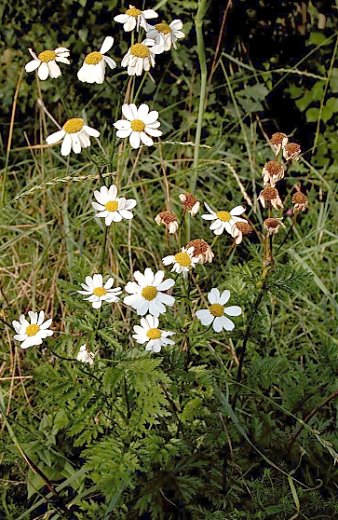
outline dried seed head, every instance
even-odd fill
[[[238,230],[244,235],[248,235],[252,233],[253,231],[253,229],[251,225],[247,222],[236,222],[235,225]]]
[[[294,210],[297,211],[301,211],[305,210],[308,206],[308,199],[306,195],[300,191],[297,191],[292,197],[292,202],[294,205]]]
[[[282,225],[281,219],[275,218],[268,218],[264,220],[263,224],[266,229],[267,230],[269,235],[275,234],[278,232],[281,225],[284,227],[285,227],[283,223]]]
[[[279,132],[273,134],[270,140],[270,142],[272,146],[275,151],[276,155],[278,155],[282,147],[283,149],[286,144],[287,144],[288,140],[288,138],[286,134]]]
[[[276,182],[280,181],[284,176],[284,166],[276,161],[270,161],[264,165],[262,175],[263,173],[263,180],[264,184],[271,184],[272,187],[274,187]]]
[[[183,209],[185,212],[189,212],[192,216],[196,215],[199,210],[200,206],[200,203],[193,194],[189,193],[184,193],[186,194],[180,194],[179,197],[182,203]]]
[[[283,204],[281,200],[277,189],[269,185],[267,185],[261,192],[259,196],[259,199],[263,207],[266,207],[266,202],[267,202],[273,206],[276,210],[281,209],[283,208]]]
[[[170,233],[172,234],[176,232],[178,228],[178,220],[176,215],[174,212],[167,210],[168,211],[163,211],[158,214],[155,219],[156,223],[159,224],[164,224],[169,232]]]
[[[277,189],[270,186],[268,186],[264,188],[261,193],[262,197],[267,201],[271,201],[277,197],[278,196],[278,192]]]
[[[291,160],[298,160],[301,152],[301,148],[299,144],[295,143],[289,143],[284,147],[283,152],[283,156],[286,161]]]
[[[201,263],[212,262],[214,255],[208,243],[202,239],[196,239],[189,241],[190,242],[186,245],[186,249],[193,247],[194,249],[193,256],[198,258],[200,262]]]

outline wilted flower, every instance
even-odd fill
[[[192,247],[193,249],[193,257],[197,258],[200,264],[201,263],[202,264],[207,262],[211,263],[214,257],[214,253],[212,252],[211,248],[207,242],[202,239],[196,239],[189,241],[185,248],[188,250]]]
[[[104,301],[108,303],[115,303],[119,301],[119,296],[123,290],[119,287],[113,289],[114,279],[110,277],[103,286],[103,279],[101,274],[94,274],[93,277],[87,276],[85,280],[86,284],[81,284],[84,290],[82,291],[76,291],[80,294],[89,296],[83,300],[89,301],[94,309],[99,309]]]
[[[139,315],[144,315],[149,312],[153,316],[158,316],[166,311],[166,306],[173,306],[176,298],[163,292],[168,290],[174,286],[175,282],[173,279],[169,279],[163,280],[164,276],[164,271],[160,270],[155,273],[150,268],[146,268],[143,275],[140,271],[134,271],[134,277],[137,282],[128,282],[124,290],[131,295],[124,297],[124,303],[134,308]]]
[[[93,365],[95,356],[96,355],[88,350],[87,349],[87,345],[85,344],[83,344],[80,348],[78,353],[76,357],[77,360],[84,363],[91,365]]]
[[[275,161],[270,161],[264,165],[262,174],[263,176],[263,180],[264,184],[268,184],[270,183],[272,187],[274,187],[276,183],[284,177],[284,169],[283,165]]]
[[[136,30],[139,31],[139,27],[143,27],[146,31],[147,27],[146,19],[153,19],[159,17],[155,10],[150,9],[142,10],[138,9],[132,5],[129,5],[129,9],[125,10],[125,14],[121,14],[114,17],[114,20],[120,23],[124,24],[123,27],[126,32],[131,32],[136,26]]]
[[[286,134],[279,132],[273,134],[270,140],[270,142],[273,147],[275,151],[275,154],[278,155],[282,147],[283,149],[288,142],[288,138]]]
[[[169,211],[163,211],[158,214],[155,218],[156,223],[159,224],[164,224],[169,233],[172,234],[176,233],[177,230],[179,225],[178,222],[176,214],[174,212],[167,210]]]
[[[64,47],[60,47],[53,50],[46,50],[41,52],[37,56],[31,48],[29,50],[30,54],[32,55],[33,59],[25,65],[25,71],[29,73],[37,69],[38,77],[42,80],[46,80],[49,75],[52,79],[61,76],[61,70],[56,62],[62,62],[60,63],[70,64],[70,61],[68,59],[70,53],[68,49]]]
[[[230,297],[230,291],[226,290],[221,293],[218,288],[213,288],[208,294],[208,298],[210,305],[207,309],[197,310],[196,316],[204,326],[208,326],[212,324],[214,331],[218,333],[223,329],[227,331],[230,331],[234,329],[235,325],[232,320],[226,317],[226,315],[233,317],[238,316],[243,312],[239,306],[224,307]]]
[[[278,233],[280,226],[285,227],[285,226],[282,222],[282,218],[268,218],[264,220],[263,224],[269,235],[275,234]]]
[[[302,211],[308,208],[308,199],[306,195],[300,191],[297,191],[292,197],[292,202],[294,205],[294,210],[297,211]]]
[[[189,213],[193,216],[195,216],[198,212],[200,208],[200,203],[193,194],[189,193],[184,193],[186,194],[181,194],[179,195],[179,199],[181,200],[183,208],[184,211]]]
[[[45,317],[44,311],[36,312],[29,311],[28,314],[30,322],[26,319],[25,315],[21,315],[18,321],[13,321],[12,323],[16,333],[14,339],[21,342],[21,348],[25,349],[29,347],[42,344],[43,339],[53,335],[53,331],[48,329],[52,322],[52,318],[44,321]]]
[[[199,262],[198,258],[194,256],[194,246],[189,248],[182,248],[180,252],[179,252],[174,255],[170,255],[163,258],[162,259],[163,264],[166,266],[174,264],[171,270],[177,273],[182,273],[185,275]]]
[[[127,53],[124,57],[121,63],[121,67],[128,67],[127,71],[129,76],[133,76],[135,75],[140,76],[143,71],[149,71],[151,67],[155,67],[155,55],[160,54],[164,52],[163,44],[155,44],[155,41],[152,39],[146,39],[141,43],[136,43],[131,46]]]
[[[175,42],[179,39],[184,38],[185,34],[180,30],[183,28],[183,24],[181,20],[177,19],[168,24],[164,21],[153,26],[147,23],[147,30],[146,37],[154,39],[156,44],[164,44],[164,51],[169,51],[172,45],[176,49],[177,47]]]
[[[106,63],[113,70],[116,66],[116,62],[112,59],[105,55],[112,47],[114,42],[114,38],[108,35],[104,40],[99,52],[98,50],[90,53],[86,56],[83,64],[77,74],[78,79],[83,82],[92,83],[102,84],[104,81]]]
[[[166,331],[162,330],[158,328],[159,322],[158,318],[148,314],[145,318],[141,318],[140,322],[141,326],[137,325],[133,327],[134,333],[133,338],[140,344],[146,343],[146,350],[151,351],[157,353],[161,351],[161,346],[174,345],[174,341],[168,338],[174,334],[174,332]]]
[[[82,148],[86,148],[90,146],[90,137],[99,137],[100,132],[86,125],[82,118],[71,118],[64,124],[62,129],[48,136],[46,140],[48,144],[54,144],[62,140],[61,153],[62,156],[68,156],[72,149],[75,154],[80,153]]]
[[[299,160],[299,157],[301,152],[301,148],[299,144],[295,143],[288,143],[283,149],[283,156],[286,161],[291,160]]]
[[[94,216],[101,218],[104,218],[106,226],[110,226],[112,222],[119,222],[123,219],[129,220],[133,218],[133,214],[130,210],[134,208],[137,204],[136,199],[117,198],[117,187],[113,185],[109,187],[103,186],[98,190],[94,190],[94,196],[98,202],[92,201],[92,205],[95,210],[99,212]]]
[[[141,104],[138,109],[135,104],[124,104],[122,107],[122,113],[126,119],[120,120],[114,123],[114,126],[117,130],[116,137],[123,138],[129,137],[129,141],[131,146],[136,149],[142,144],[149,146],[153,145],[153,140],[150,136],[155,137],[159,137],[162,135],[162,131],[158,129],[161,123],[157,120],[159,115],[157,111],[149,111],[149,106],[146,104]]]
[[[264,208],[270,203],[274,209],[278,210],[283,208],[284,207],[279,195],[278,190],[274,187],[268,185],[260,192],[259,199],[261,203]]]
[[[252,233],[253,229],[251,225],[246,221],[244,222],[237,222],[234,227],[234,231],[233,236],[235,238],[235,242],[237,245],[241,243],[243,238],[243,235],[246,236]]]
[[[236,222],[244,222],[246,221],[238,216],[245,212],[245,207],[241,206],[237,206],[228,212],[223,210],[216,212],[209,207],[207,203],[204,203],[206,207],[210,214],[204,214],[200,217],[205,220],[214,220],[209,229],[214,232],[215,235],[221,235],[225,231],[233,236],[234,229],[233,229]]]

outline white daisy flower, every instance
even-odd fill
[[[155,10],[150,9],[142,10],[136,8],[132,5],[129,5],[129,9],[125,10],[125,14],[121,14],[114,17],[114,19],[116,22],[124,24],[123,27],[126,32],[129,32],[135,29],[135,27],[138,32],[140,27],[143,27],[146,31],[147,27],[146,19],[153,19],[159,17]]]
[[[138,109],[135,104],[124,104],[122,107],[122,113],[126,119],[120,120],[114,123],[114,126],[117,130],[116,137],[123,138],[129,137],[130,145],[135,149],[139,148],[143,144],[147,146],[153,146],[153,141],[152,137],[160,137],[163,131],[159,130],[160,124],[157,120],[159,115],[157,111],[149,111],[149,106],[146,104],[141,104]]]
[[[168,24],[165,22],[159,23],[154,26],[147,24],[147,30],[146,37],[149,38],[154,39],[156,44],[164,44],[164,51],[169,51],[172,45],[175,50],[177,48],[176,43],[177,40],[185,37],[185,34],[180,30],[183,28],[183,24],[181,20],[177,19]]]
[[[21,315],[18,321],[13,321],[12,323],[16,333],[14,339],[21,342],[21,348],[25,349],[29,347],[42,344],[43,339],[53,335],[53,331],[48,328],[52,322],[52,318],[44,321],[45,317],[44,311],[36,312],[29,311],[28,314],[30,322],[26,319],[25,315]]]
[[[99,52],[98,50],[90,53],[86,56],[83,64],[77,74],[78,79],[83,82],[92,83],[102,84],[104,81],[106,64],[111,68],[109,69],[114,69],[117,65],[115,61],[111,58],[105,55],[112,47],[114,42],[114,38],[108,35],[104,40]]]
[[[117,189],[116,185],[109,186],[111,187],[102,186],[99,191],[97,190],[94,191],[94,196],[98,202],[92,201],[93,208],[98,211],[95,216],[100,218],[104,218],[106,226],[110,226],[114,222],[119,222],[123,219],[129,220],[133,218],[133,214],[130,210],[134,208],[137,204],[136,199],[127,199],[123,197],[119,198],[117,196]]]
[[[216,235],[221,235],[224,231],[224,230],[232,236],[234,236],[234,225],[238,222],[247,222],[243,219],[237,216],[245,212],[245,208],[242,206],[238,206],[234,208],[229,212],[224,210],[216,212],[209,207],[207,203],[204,203],[206,207],[210,214],[204,214],[200,217],[205,220],[211,220],[215,221],[211,224],[210,228],[214,233]]]
[[[86,283],[81,285],[84,290],[82,291],[76,291],[80,294],[89,296],[83,300],[89,301],[94,309],[99,309],[104,301],[108,303],[115,303],[119,301],[119,296],[123,290],[119,287],[113,289],[114,279],[110,277],[103,286],[103,279],[101,274],[94,274],[93,277],[87,276],[85,280]]]
[[[155,67],[155,55],[160,54],[164,52],[164,48],[163,44],[155,44],[155,41],[152,39],[146,39],[141,43],[137,43],[131,46],[127,53],[124,57],[121,63],[121,67],[128,67],[127,71],[129,76],[133,76],[135,75],[140,76],[143,71],[149,71],[151,67]]]
[[[95,354],[87,350],[87,346],[88,345],[84,344],[80,347],[80,349],[76,357],[77,360],[83,363],[90,364],[88,365],[93,365],[95,357]]]
[[[162,259],[163,264],[166,266],[174,264],[171,270],[177,273],[181,273],[186,274],[192,269],[200,262],[199,258],[194,256],[194,247],[192,246],[187,249],[183,247],[180,252],[179,252],[174,255],[170,255],[163,258]]]
[[[46,140],[47,144],[53,144],[62,140],[61,153],[62,156],[68,156],[72,149],[75,154],[80,153],[82,148],[86,148],[90,146],[90,137],[100,137],[100,132],[86,125],[82,118],[71,118],[63,125],[62,129],[48,136]]]
[[[52,79],[61,76],[61,71],[57,63],[58,62],[69,64],[71,63],[68,59],[70,53],[68,49],[64,47],[60,47],[53,50],[47,50],[43,51],[37,55],[35,53],[30,47],[29,51],[33,58],[33,59],[25,65],[25,71],[28,73],[37,70],[38,76],[41,80],[46,80],[49,75]]]
[[[162,346],[173,345],[176,343],[168,337],[174,335],[174,332],[166,331],[162,330],[158,328],[159,322],[158,318],[153,316],[149,314],[145,317],[141,318],[140,322],[141,326],[137,325],[134,326],[133,329],[135,333],[132,337],[140,344],[147,343],[145,347],[147,351],[151,351],[156,353],[160,352]]]
[[[163,292],[168,290],[173,287],[175,283],[173,279],[169,279],[163,280],[164,276],[164,271],[157,271],[155,274],[150,268],[146,268],[143,275],[140,271],[134,271],[134,277],[137,282],[128,282],[124,289],[131,295],[124,297],[124,303],[134,308],[138,314],[143,316],[147,313],[157,317],[166,311],[166,306],[173,306],[176,298]]]
[[[234,316],[239,316],[242,312],[241,308],[237,306],[224,307],[230,297],[230,291],[226,290],[221,293],[218,288],[213,288],[208,294],[208,298],[210,305],[207,309],[197,310],[196,316],[204,326],[208,326],[212,324],[214,331],[218,333],[223,329],[227,331],[230,331],[234,329],[235,325],[232,320],[226,317],[226,315],[233,317]]]

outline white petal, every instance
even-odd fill
[[[230,214],[234,216],[238,216],[245,212],[245,207],[241,206],[237,206],[231,210],[230,213]]]
[[[61,71],[59,67],[55,61],[53,60],[49,62],[48,63],[49,74],[51,78],[56,78],[60,76],[61,76]]]
[[[220,301],[219,302],[221,305],[225,305],[228,301],[230,297],[230,291],[228,290],[224,290],[221,295],[220,297]]]
[[[128,20],[129,16],[126,14],[121,14],[119,15],[118,15],[114,17],[114,21],[115,21],[119,23],[123,23],[123,24]]]
[[[198,310],[195,314],[197,318],[201,321],[202,325],[209,326],[212,322],[214,320],[214,316],[206,309],[201,309],[203,310]]]
[[[63,156],[67,156],[70,154],[72,145],[72,139],[70,134],[66,134],[63,140],[61,148],[61,155]]]
[[[140,146],[140,134],[139,132],[135,132],[133,131],[130,136],[129,139],[130,145],[133,147],[131,148],[138,149]]]
[[[65,136],[66,132],[62,129],[50,135],[46,138],[46,142],[49,144],[53,144],[59,142]]]
[[[235,325],[234,324],[231,320],[224,316],[221,317],[222,323],[222,327],[223,325],[224,330],[230,331],[234,329]]]
[[[29,62],[25,65],[25,71],[28,73],[33,71],[37,69],[39,66],[41,62],[40,60],[33,60]]]
[[[93,128],[86,125],[85,124],[83,128],[87,133],[88,135],[94,137],[98,137],[100,136],[100,132],[97,130],[96,130]]]
[[[213,323],[213,327],[214,331],[218,333],[219,332],[222,330],[223,326],[222,317],[216,317]]]
[[[114,42],[114,38],[110,36],[107,36],[104,40],[100,49],[100,53],[103,54],[107,53],[112,47]]]
[[[104,60],[108,65],[110,69],[112,69],[116,68],[117,65],[115,61],[111,58],[107,56],[104,56]]]
[[[224,312],[230,316],[237,316],[241,315],[242,311],[241,307],[237,306],[231,306],[224,309]]]
[[[135,17],[129,17],[128,15],[128,18],[126,22],[124,23],[124,27],[123,25],[125,31],[128,32],[132,31],[136,26],[136,21]]]
[[[145,132],[141,132],[140,134],[140,138],[143,144],[147,146],[151,146],[153,145],[153,141]]]
[[[208,294],[208,299],[211,305],[212,304],[219,303],[220,297],[220,293],[218,288],[213,288]]]
[[[41,81],[42,80],[46,80],[48,77],[49,71],[47,63],[43,62],[38,69],[38,75]]]

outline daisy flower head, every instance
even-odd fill
[[[189,213],[192,215],[190,216],[195,216],[198,212],[200,208],[200,203],[193,194],[189,193],[183,193],[179,195],[179,198],[182,203],[182,205],[184,212]]]
[[[194,247],[187,248],[183,247],[179,252],[174,255],[165,256],[162,260],[163,264],[166,266],[173,264],[171,271],[178,273],[178,274],[183,273],[183,275],[187,275],[187,273],[197,265],[200,261],[198,257],[194,256]]]
[[[246,221],[244,222],[237,222],[234,227],[234,229],[233,236],[237,245],[241,243],[243,239],[243,236],[247,236],[251,234],[253,230],[252,226]]]
[[[160,124],[158,120],[159,115],[157,111],[149,111],[149,106],[146,104],[141,104],[138,109],[135,104],[124,104],[122,107],[122,112],[125,119],[115,122],[114,126],[117,130],[116,137],[123,138],[129,137],[129,141],[132,148],[137,149],[143,144],[147,146],[153,146],[153,141],[152,137],[160,137],[163,131],[159,130]]]
[[[194,251],[193,252],[193,256],[197,258],[200,263],[202,264],[207,263],[205,262],[211,263],[214,257],[214,253],[212,252],[211,248],[207,242],[202,239],[195,239],[190,241],[189,241],[186,247],[188,249],[192,247],[193,247]]]
[[[278,190],[274,187],[267,185],[260,193],[259,197],[258,197],[261,203],[264,208],[270,204],[273,208],[277,210],[282,209],[284,207],[279,195]]]
[[[121,63],[121,67],[127,67],[127,71],[128,75],[132,76],[136,75],[139,76],[142,74],[143,70],[147,72],[150,68],[155,66],[155,55],[163,53],[164,49],[163,42],[157,45],[153,39],[147,38],[140,43],[136,43],[131,46],[127,53],[124,57]]]
[[[155,218],[155,222],[159,225],[163,224],[166,228],[169,233],[172,234],[176,233],[177,230],[179,226],[177,217],[175,213],[171,211],[161,211]]]
[[[104,218],[106,226],[110,226],[114,222],[119,222],[123,219],[129,220],[133,218],[133,214],[131,211],[137,204],[136,199],[127,199],[123,197],[119,198],[117,196],[117,189],[116,185],[112,185],[109,187],[103,186],[98,190],[93,191],[96,201],[92,201],[92,206],[97,212],[95,216],[99,218]]]
[[[276,155],[278,155],[281,149],[285,147],[288,142],[288,138],[287,135],[281,132],[275,132],[271,137],[270,142],[274,150]]]
[[[176,19],[169,24],[163,21],[153,26],[147,23],[147,30],[146,37],[149,38],[154,39],[156,44],[163,44],[165,51],[169,51],[172,45],[174,49],[178,48],[176,44],[177,40],[185,37],[185,35],[182,31],[183,25],[182,21],[180,19]]]
[[[157,353],[161,351],[162,346],[173,345],[175,342],[168,337],[173,336],[175,332],[165,331],[158,328],[159,322],[158,318],[153,316],[150,314],[140,320],[140,325],[135,325],[133,328],[134,332],[133,337],[137,342],[137,343],[142,344],[146,343],[145,350],[150,351]]]
[[[269,184],[273,187],[274,187],[276,183],[284,177],[284,166],[276,161],[270,161],[264,165],[262,173],[263,177],[263,183],[265,184]]]
[[[100,51],[95,51],[91,52],[86,56],[83,64],[77,74],[78,79],[82,82],[102,84],[104,82],[106,63],[113,70],[116,66],[116,62],[111,58],[104,55],[112,48],[114,41],[114,37],[109,36],[104,39]]]
[[[207,203],[204,203],[209,213],[201,216],[203,220],[214,220],[210,226],[210,230],[212,230],[215,235],[221,235],[225,231],[232,236],[234,231],[233,229],[235,224],[238,222],[247,222],[243,219],[238,216],[245,212],[245,207],[241,206],[237,206],[229,212],[224,210],[215,212],[209,207]]]
[[[91,365],[93,365],[94,364],[95,354],[87,350],[87,345],[85,344],[83,344],[80,348],[78,353],[76,357],[77,361]]]
[[[112,288],[114,283],[114,278],[109,278],[103,286],[103,278],[101,274],[94,274],[93,277],[87,276],[85,280],[86,283],[82,283],[81,285],[83,289],[82,291],[76,291],[80,294],[87,296],[84,300],[89,301],[94,309],[99,309],[104,301],[108,303],[115,303],[119,301],[119,296],[122,291],[120,287]]]
[[[263,224],[265,228],[268,232],[268,235],[272,235],[278,233],[279,229],[281,226],[285,228],[285,226],[282,222],[282,218],[268,218],[264,220]]]
[[[33,59],[25,65],[25,71],[28,73],[37,70],[37,73],[40,80],[45,80],[49,77],[54,78],[61,76],[61,72],[60,68],[57,63],[58,62],[70,64],[69,57],[70,53],[68,49],[64,47],[60,47],[53,50],[45,50],[36,55],[34,51],[29,47],[29,51]]]
[[[82,118],[71,118],[63,125],[62,129],[48,136],[46,140],[47,144],[54,144],[62,140],[61,151],[61,156],[68,156],[72,149],[75,154],[80,153],[82,148],[86,148],[90,146],[90,137],[100,137],[100,132],[91,127],[87,126]]]
[[[115,21],[123,24],[124,31],[129,32],[135,29],[135,27],[138,32],[140,27],[147,29],[147,24],[146,20],[151,19],[157,18],[158,14],[152,9],[141,10],[137,8],[130,4],[129,7],[124,14],[121,14],[114,17]]]
[[[196,312],[196,316],[204,326],[210,326],[212,323],[213,330],[218,333],[223,329],[227,331],[232,331],[236,325],[227,316],[233,317],[238,316],[242,313],[242,309],[238,306],[224,307],[230,298],[230,291],[226,290],[221,293],[218,288],[213,288],[208,294],[208,299],[210,306],[206,309],[201,309]]]
[[[45,315],[44,311],[37,312],[29,311],[28,314],[30,322],[24,315],[20,315],[19,321],[14,320],[12,323],[16,333],[14,339],[21,342],[21,348],[25,349],[29,347],[42,344],[43,339],[53,335],[53,331],[48,329],[52,322],[52,318],[45,321]]]
[[[137,282],[128,282],[125,287],[125,291],[130,294],[124,298],[124,303],[130,306],[136,310],[137,314],[142,316],[148,313],[156,317],[166,312],[166,306],[173,306],[175,301],[174,297],[165,293],[174,286],[175,282],[173,279],[169,279],[163,280],[164,276],[164,271],[160,270],[155,273],[150,268],[146,268],[143,275],[140,271],[134,271],[134,278]]]
[[[299,144],[295,143],[289,143],[284,146],[283,151],[283,156],[286,161],[293,160],[294,160],[298,161],[301,153],[301,148]]]

